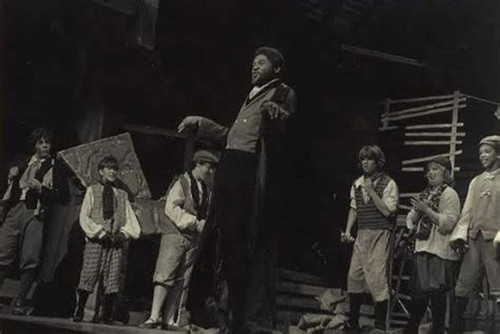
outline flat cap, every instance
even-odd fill
[[[496,148],[496,147],[500,146],[500,136],[496,135],[490,135],[492,136],[488,136],[482,139],[479,144],[480,145],[486,144],[492,146]]]
[[[218,164],[219,160],[219,158],[213,153],[209,151],[205,150],[200,150],[196,152],[195,152],[193,156],[193,161],[200,162],[206,162],[216,164]]]

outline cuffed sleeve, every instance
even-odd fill
[[[412,208],[406,217],[406,222],[407,228],[411,230],[415,228],[416,228],[420,215],[413,209]]]
[[[92,188],[88,187],[84,198],[80,212],[79,219],[80,225],[82,229],[88,238],[92,239],[97,238],[101,238],[106,233],[103,229],[102,225],[96,224],[90,217],[94,199]]]
[[[165,211],[166,214],[170,219],[178,228],[182,230],[187,229],[196,229],[196,225],[197,221],[196,216],[191,214],[182,208],[185,201],[185,195],[183,192],[182,187],[178,179],[171,188],[167,196]]]
[[[128,238],[136,239],[139,238],[141,230],[136,216],[134,212],[128,199],[126,201],[125,215],[126,213],[126,222],[124,226],[122,226],[120,232],[124,233],[127,237]]]

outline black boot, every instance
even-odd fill
[[[89,292],[83,290],[79,290],[77,291],[78,297],[77,306],[73,319],[74,322],[81,322],[83,319],[85,306],[89,296]]]
[[[386,317],[387,313],[388,301],[386,300],[384,301],[375,303],[375,327],[378,329],[385,331],[386,329]]]
[[[113,322],[113,312],[116,299],[116,293],[111,293],[113,294],[106,294],[104,298],[104,305],[103,310],[101,316],[99,320],[100,323],[109,324]]]
[[[360,309],[362,302],[363,298],[363,294],[351,293],[349,295],[349,318],[347,324],[347,329],[359,330],[359,325]]]
[[[468,304],[468,298],[462,297],[456,297],[454,303],[452,307],[453,311],[451,315],[451,323],[450,328],[448,332],[452,334],[461,334],[464,330],[464,325],[465,325],[463,317]]]

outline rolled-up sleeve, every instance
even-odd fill
[[[471,212],[473,204],[473,194],[475,191],[475,186],[476,178],[471,181],[469,186],[467,195],[462,210],[460,217],[450,237],[450,241],[454,241],[460,239],[467,240],[468,229],[471,218]]]
[[[350,208],[357,210],[357,206],[355,198],[355,190],[354,185],[352,185],[350,191]]]
[[[184,209],[185,197],[179,180],[177,180],[171,188],[167,196],[165,211],[166,214],[170,219],[178,228],[182,230],[187,229],[192,229],[196,228],[197,219],[195,215],[191,214]]]
[[[383,192],[382,200],[387,207],[388,210],[393,214],[397,211],[398,207],[399,199],[399,191],[396,183],[394,180],[390,180]]]
[[[439,210],[438,221],[434,223],[436,223],[438,227],[438,232],[445,235],[450,234],[453,230],[458,220],[460,213],[460,201],[457,193],[451,188],[447,188],[443,193],[440,200],[439,206]]]

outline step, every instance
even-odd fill
[[[315,298],[311,297],[294,296],[284,295],[278,295],[275,300],[277,308],[283,307],[293,307],[311,310],[320,310],[320,304]]]
[[[329,285],[327,279],[320,276],[295,271],[283,268],[277,268],[277,274],[278,280],[287,281],[312,285],[326,287]]]
[[[304,284],[289,282],[277,282],[276,287],[277,293],[288,293],[297,295],[308,296],[312,296],[314,297],[319,296],[324,293],[327,288],[313,285]]]

